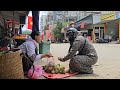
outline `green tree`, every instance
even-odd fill
[[[63,24],[59,21],[58,20],[56,27],[53,31],[53,34],[56,39],[57,37],[57,41],[58,41],[62,38],[61,29],[63,28]]]

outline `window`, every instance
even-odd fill
[[[95,27],[95,29],[99,29],[99,27]]]
[[[100,27],[100,29],[104,29],[104,27]]]

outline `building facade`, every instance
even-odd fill
[[[46,15],[42,15],[41,18],[41,30],[45,30],[44,29],[47,24],[47,16]]]
[[[67,22],[69,25],[69,22],[73,21],[76,22],[75,28],[76,27],[79,31],[83,32],[84,35],[82,35],[86,37],[90,39],[88,40],[93,40],[93,35],[94,37],[93,32],[93,24],[94,24],[101,21],[100,16],[101,18],[101,11],[50,11],[48,15],[49,19],[48,22],[49,20],[49,24],[52,24],[55,29],[54,23],[55,25],[57,21],[60,20],[64,22]]]
[[[113,41],[119,40],[117,39],[120,37],[119,32],[119,11],[103,11],[101,17],[101,22],[95,24],[94,27],[95,32],[96,36],[96,39],[101,39],[99,38],[107,39],[111,39]]]

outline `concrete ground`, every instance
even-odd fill
[[[98,54],[98,56],[99,58],[97,63],[93,66],[94,72],[95,73],[90,75],[86,74],[88,75],[84,74],[80,74],[70,77],[64,79],[120,79],[120,44],[116,44],[110,43],[112,44],[93,44]],[[64,57],[67,53],[69,47],[69,43],[65,43],[63,44],[51,44],[51,50],[50,50],[54,57],[55,61],[55,63],[59,63],[68,68],[69,62],[70,61],[62,62],[61,62],[56,58],[60,57]],[[47,59],[44,59],[39,62],[36,62],[36,64],[46,65],[45,64]],[[45,79],[44,77],[40,77],[40,79]]]

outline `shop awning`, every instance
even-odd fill
[[[0,11],[0,14],[2,17],[5,18],[6,20],[12,20],[13,19],[13,16],[14,16],[14,20],[18,22],[21,20],[19,20],[20,18],[19,16],[27,16],[29,11]],[[14,14],[14,15],[13,15]]]

